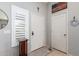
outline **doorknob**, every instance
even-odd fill
[[[34,31],[32,31],[32,37],[34,35]]]
[[[67,36],[67,34],[64,34],[64,36]]]

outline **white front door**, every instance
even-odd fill
[[[33,14],[32,12],[31,17],[31,30],[33,35],[31,35],[31,51],[33,51],[41,47],[45,46],[45,18],[42,16],[37,14]]]
[[[51,20],[52,24],[52,47],[61,51],[66,52],[67,52],[67,13],[63,13],[58,15],[52,16],[52,22]]]

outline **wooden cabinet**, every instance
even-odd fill
[[[27,56],[27,40],[22,40],[24,41],[19,41],[19,56]]]

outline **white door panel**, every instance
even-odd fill
[[[42,16],[34,14],[31,14],[31,26],[32,30],[34,33],[33,37],[32,35],[31,38],[31,51],[32,51],[41,47],[45,45],[45,18]]]
[[[56,15],[52,17],[52,47],[53,47],[64,52],[67,52],[67,14],[59,14],[61,15]],[[65,34],[66,34],[66,35],[65,36]]]

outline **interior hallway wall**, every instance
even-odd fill
[[[48,48],[53,48],[52,46],[52,42],[51,38],[52,40],[51,35],[52,32],[51,27],[51,20],[53,16],[52,9],[52,5],[56,4],[57,3],[59,2],[49,2],[48,5],[48,14],[47,27],[47,44]],[[62,11],[60,12],[55,14],[60,14],[64,13],[64,11]]]
[[[68,5],[68,13],[69,27],[69,38],[68,42],[69,46],[68,44],[69,48],[68,46],[69,50],[69,54],[74,55],[78,55],[79,57],[79,25],[75,27],[71,26],[70,22],[72,21],[70,20],[73,20],[74,15],[79,22],[79,2],[69,2]]]
[[[48,2],[48,18],[46,26],[47,24],[47,47],[50,48],[51,48],[51,23],[52,11],[52,5],[56,3],[57,2]]]
[[[4,28],[0,30],[0,55],[4,55],[8,56],[12,55],[13,56],[19,55],[19,53],[18,55],[19,51],[18,47],[11,47],[11,5],[15,5],[21,7],[30,11],[30,13],[34,12],[32,13],[38,13],[37,10],[38,5],[40,8],[39,14],[43,16],[45,16],[46,20],[47,18],[47,3],[41,2],[38,3],[38,2],[33,3],[35,2],[23,2],[25,3],[21,2],[23,3],[19,2],[20,3],[16,2],[15,3],[11,2],[7,2],[3,3],[5,2],[0,2],[0,9],[1,9],[5,12],[6,12],[9,18],[9,22],[7,26]],[[8,33],[7,33],[4,31],[8,31]]]

